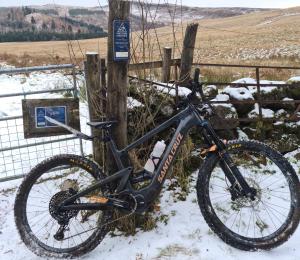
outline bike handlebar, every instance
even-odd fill
[[[181,102],[183,106],[186,106],[188,102],[189,103],[194,100],[197,95],[195,94],[198,93],[199,93],[201,97],[203,103],[206,99],[203,92],[202,85],[203,85],[200,81],[200,70],[201,69],[197,68],[195,70],[193,79],[191,79],[188,86],[186,87],[189,88],[191,91],[192,92],[188,94],[186,98],[183,102]]]

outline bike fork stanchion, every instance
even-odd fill
[[[208,134],[209,134],[216,145],[218,154],[221,160],[221,167],[224,172],[225,176],[227,177],[231,184],[233,189],[234,189],[239,193],[246,196],[252,198],[250,199],[255,200],[256,190],[250,187],[233,161],[226,150],[226,144],[223,143],[216,134],[209,122],[208,122],[204,124],[204,127]],[[236,189],[240,189],[241,190],[236,190]]]

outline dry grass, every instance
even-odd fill
[[[211,62],[215,61],[222,62],[243,62],[244,63],[255,60],[259,62],[284,65],[285,64],[295,64],[299,63],[300,51],[300,43],[299,39],[300,31],[300,7],[288,9],[255,13],[234,17],[218,19],[208,19],[199,21],[200,28],[198,34],[195,55],[195,60],[199,62]],[[54,41],[50,42],[18,43],[0,43],[0,61],[5,61],[17,65],[21,65],[20,58],[27,57],[26,61],[35,64],[42,61],[45,63],[57,63],[68,62],[79,63],[84,58],[84,54],[89,51],[94,51],[99,52],[102,57],[106,57],[107,40],[104,38],[88,40],[73,41],[70,48],[70,42],[60,42]],[[144,60],[156,60],[161,58],[161,47],[170,46],[174,48],[174,57],[179,57],[182,43],[184,29],[185,25],[178,25],[173,28],[169,27],[160,28],[155,31],[144,32],[142,38],[147,42],[147,49],[144,51],[141,36],[141,32],[135,32],[132,36],[132,62],[140,62]],[[73,58],[70,60],[70,52]]]

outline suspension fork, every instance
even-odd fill
[[[217,135],[209,122],[206,122],[203,126],[205,130],[205,132],[203,133],[206,140],[211,143],[210,139],[214,142],[217,147],[218,155],[220,159],[220,166],[224,172],[225,175],[231,184],[233,189],[239,188],[242,193],[242,195],[249,197],[254,200],[256,194],[256,190],[250,187],[238,168],[227,151],[226,149],[226,145],[221,141]]]

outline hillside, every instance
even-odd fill
[[[178,23],[182,21],[187,21],[211,18],[215,19],[216,18],[230,17],[253,12],[263,11],[266,9],[250,8],[206,8],[182,6],[169,4],[157,4],[133,2],[131,6],[131,15],[132,29],[135,31],[142,29],[141,21],[143,16],[147,16],[148,22],[145,27],[151,29],[171,25],[173,22]],[[68,15],[77,20],[86,19],[90,22],[98,25],[106,29],[107,29],[108,6],[98,7],[88,9],[80,8],[65,7],[68,11]],[[103,16],[99,20],[99,15]]]
[[[277,59],[288,58],[294,61],[300,57],[300,44],[299,40],[300,30],[300,7],[271,11],[258,12],[232,17],[212,19],[203,19],[199,20],[199,29],[197,39],[195,57],[196,61],[220,61],[270,59]],[[2,61],[12,55],[21,56],[25,54],[33,57],[32,60],[40,58],[46,58],[54,54],[61,60],[69,60],[69,54],[66,42],[39,42],[37,43],[4,43],[0,44],[0,56],[2,56]],[[183,37],[184,26],[179,24],[174,27],[164,27],[153,30],[147,31],[147,38],[145,42],[147,46],[145,55],[149,60],[161,59],[160,49],[165,46],[171,46],[175,45],[175,57],[180,56],[181,45]],[[73,49],[78,59],[82,59],[82,53],[89,51],[96,51],[100,50],[102,56],[106,56],[106,38],[101,39],[96,39],[84,40],[73,43]],[[142,51],[141,32],[137,31],[133,33],[133,40],[132,45],[134,57],[133,61],[141,61],[143,55]],[[285,59],[286,63],[290,61]]]
[[[96,37],[106,36],[108,13],[108,6],[90,8],[66,6],[54,5],[45,5],[43,6],[31,6],[4,8],[0,8],[0,31],[1,33],[0,42],[42,41],[53,40],[63,40],[75,38],[79,39],[98,38]],[[131,14],[130,18],[133,31],[141,30],[143,23],[143,28],[152,29],[166,26],[176,22],[187,21],[196,19],[229,17],[252,12],[262,11],[264,9],[246,8],[201,8],[182,6],[183,7],[166,4],[142,4],[137,2],[133,2],[131,8]],[[147,22],[142,23],[143,18],[147,16]]]
[[[28,7],[14,7],[10,8],[0,8],[0,42],[9,42],[32,41],[66,40],[69,39],[85,39],[90,38],[103,37],[107,35],[104,31],[102,27],[83,21],[79,21],[66,16],[61,16],[56,9],[48,9]]]

